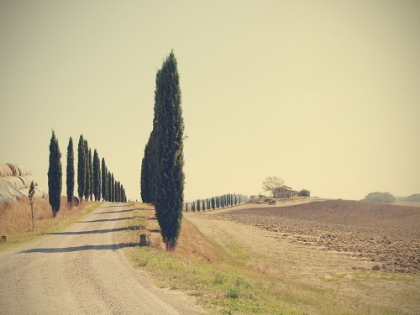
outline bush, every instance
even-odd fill
[[[369,202],[382,203],[392,203],[396,201],[396,197],[391,194],[388,192],[371,192],[363,199],[361,201]]]
[[[310,191],[306,190],[307,189],[303,189],[299,192],[299,196],[309,197],[310,195]]]

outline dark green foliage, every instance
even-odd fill
[[[179,83],[179,76],[177,68],[177,61],[172,51],[156,75],[155,105],[154,108],[154,124],[152,148],[156,157],[155,162],[153,181],[154,191],[153,196],[157,219],[161,229],[161,234],[167,250],[173,250],[176,246],[180,231],[182,218],[182,210],[184,194],[184,180],[185,176],[183,170],[184,163],[183,150],[183,139],[184,125],[181,106],[181,93]]]
[[[67,201],[70,205],[72,203],[74,194],[74,186],[75,184],[74,179],[75,175],[74,164],[74,155],[73,142],[71,137],[70,136],[69,143],[67,149],[67,156],[66,175]]]
[[[85,151],[83,135],[80,135],[78,146],[78,179],[77,177],[78,185],[78,196],[81,201],[84,195],[84,194],[86,182],[86,164]]]
[[[93,198],[92,197],[94,188],[93,181],[94,183],[93,174],[93,165],[92,152],[90,148],[88,150],[88,161],[89,179],[89,189],[88,193],[89,195],[89,199],[91,202]]]
[[[34,219],[33,202],[33,197],[35,193],[35,186],[33,181],[31,181],[31,183],[28,194],[29,199],[31,208],[31,212],[32,226],[32,232],[34,229]]]
[[[115,181],[113,173],[111,175],[110,192],[110,200],[111,202],[115,202]]]
[[[58,141],[55,135],[54,131],[52,131],[52,135],[50,143],[50,152],[49,161],[48,180],[49,202],[50,203],[52,210],[53,217],[55,217],[60,208],[61,202],[62,178],[61,154],[59,148]]]
[[[90,182],[91,184],[90,177],[91,172],[90,174],[89,151],[88,142],[85,138],[84,141],[84,154],[86,178],[85,181],[85,187],[84,194],[85,200],[88,200],[89,199],[90,191]]]
[[[303,196],[308,197],[310,196],[310,191],[306,190],[307,189],[303,189],[299,192],[299,196]]]
[[[147,160],[145,155],[142,160],[141,166],[140,185],[140,195],[143,202],[144,203],[150,203],[149,194],[148,178],[147,173]],[[146,153],[146,149],[145,147],[145,151]]]
[[[392,203],[396,201],[396,197],[391,194],[388,192],[371,192],[373,193],[369,193],[362,201],[368,202],[383,203]]]
[[[96,149],[94,150],[93,163],[93,192],[95,199],[95,201],[99,201],[101,198],[101,177],[100,160]]]
[[[206,209],[205,199],[204,201],[203,199],[202,204],[202,208],[204,212]]]
[[[110,171],[108,171],[108,175],[107,188],[107,201],[112,201],[111,194],[112,196],[111,184],[112,186],[112,177]]]
[[[200,200],[198,198],[197,203],[197,211],[200,212],[201,204]]]
[[[107,172],[105,160],[106,159],[102,158],[102,166],[101,171],[102,175],[101,177],[102,181],[101,185],[102,195],[103,200],[106,200],[106,190]]]

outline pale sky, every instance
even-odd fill
[[[66,153],[69,137],[73,138],[76,150],[79,136],[83,134],[92,150],[96,149],[114,175],[125,187],[129,200],[140,199],[139,181],[141,160],[152,126],[156,72],[172,49],[178,61],[186,139],[184,148],[186,182],[185,200],[210,197],[227,193],[257,194],[262,192],[262,181],[268,176],[278,176],[296,190],[309,189],[312,195],[329,198],[360,199],[372,191],[387,191],[399,197],[420,192],[420,1],[334,1],[67,1],[0,1],[0,163],[21,163],[31,168],[41,187],[48,191],[47,176],[51,129],[55,130],[62,156],[64,196]]]

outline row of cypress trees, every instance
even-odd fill
[[[213,210],[219,208],[223,208],[240,204],[248,198],[241,194],[225,194],[220,196],[194,201],[191,203],[185,203],[185,211],[189,212],[189,204],[191,204],[191,211],[195,212],[196,211],[204,211],[212,209]]]
[[[80,199],[82,200],[82,198],[98,201],[102,199],[106,201],[117,202],[126,202],[127,200],[124,188],[121,183],[114,178],[114,174],[109,171],[106,165],[104,157],[102,160],[102,168],[98,152],[95,148],[92,158],[92,152],[88,145],[88,141],[80,135],[78,146],[78,175],[77,179],[78,185],[78,194]],[[68,202],[71,202],[72,198],[73,198],[72,191],[69,187],[74,187],[74,174],[72,178],[72,170],[68,170],[68,182],[70,182],[70,186],[68,186]],[[71,137],[69,141],[68,154],[68,165],[75,162],[69,161],[69,159],[73,156],[72,147],[72,140]]]
[[[98,153],[95,148],[93,156],[86,139],[81,135],[79,139],[78,148],[78,157],[77,178],[79,199],[92,200],[98,201],[102,198],[107,201],[118,202],[127,202],[125,190],[121,183],[115,180],[113,174],[107,169],[104,158],[102,160],[102,172]],[[48,170],[48,183],[49,201],[52,208],[53,217],[55,217],[60,208],[61,204],[62,177],[61,154],[57,138],[53,130],[50,142],[49,169]],[[66,184],[67,202],[72,204],[74,195],[75,185],[74,148],[71,136],[67,148]]]
[[[183,148],[183,139],[184,125],[181,106],[181,92],[179,82],[179,75],[177,67],[177,62],[173,50],[163,63],[162,68],[157,71],[154,108],[153,128],[145,148],[141,166],[141,177],[140,182],[141,196],[142,202],[154,204],[157,218],[160,227],[162,238],[167,250],[173,250],[177,243],[181,226],[185,176],[183,170],[184,165]]]

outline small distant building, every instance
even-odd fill
[[[290,187],[287,186],[277,187],[274,193],[274,198],[292,198],[296,196],[299,196],[299,192],[295,190],[294,190]]]

